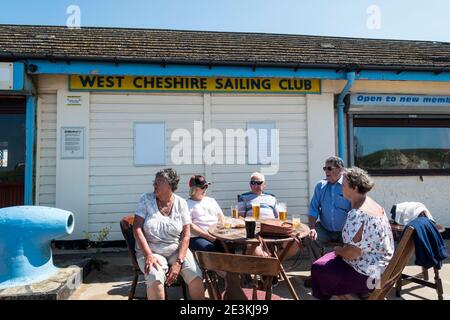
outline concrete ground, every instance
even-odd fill
[[[101,267],[100,271],[93,269],[78,289],[71,295],[70,300],[124,300],[128,299],[128,293],[130,288],[133,272],[132,273],[131,261],[125,249],[116,249],[111,252],[106,252],[101,254],[100,258],[109,263]],[[297,293],[301,300],[316,300],[312,297],[310,288],[306,288],[303,284],[304,279],[310,274],[310,259],[305,255],[301,255],[285,262],[284,266],[291,281]],[[402,296],[399,298],[395,296],[394,290],[392,290],[388,298],[390,300],[437,300],[437,294],[435,289],[424,287],[418,284],[411,283],[403,286]],[[445,300],[450,300],[450,259],[446,259],[440,272],[440,274],[443,284]],[[278,285],[274,287],[273,292],[285,299],[293,299],[283,281],[280,281]],[[169,299],[182,299],[182,292],[180,287],[173,287],[168,289],[168,295]],[[422,269],[414,264],[412,260],[403,272],[412,275],[418,274]],[[145,285],[142,281],[137,285],[136,297],[145,297]],[[431,280],[435,276],[431,269],[429,273]],[[450,248],[450,240],[446,240],[447,248]]]

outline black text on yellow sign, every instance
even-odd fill
[[[79,90],[98,91],[161,91],[208,92],[275,93],[320,93],[320,79],[282,78],[240,78],[218,77],[185,77],[153,76],[110,76],[88,75],[71,75],[69,79],[69,89],[75,91]]]

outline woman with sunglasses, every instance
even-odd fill
[[[208,228],[214,224],[223,224],[224,220],[224,215],[220,207],[214,198],[208,197],[206,195],[207,188],[210,184],[202,175],[195,175],[190,178],[189,183],[190,190],[189,193],[190,197],[187,201],[188,206],[191,216],[192,221],[191,228],[191,235],[189,247],[192,251],[196,251],[223,252],[223,248],[218,240],[213,236],[208,233]]]
[[[157,171],[153,184],[154,192],[142,194],[135,215],[133,230],[136,241],[136,257],[140,268],[144,274],[147,286],[147,296],[149,300],[163,300],[165,296],[164,284],[170,285],[175,282],[180,274],[188,286],[190,297],[194,300],[204,300],[204,289],[202,281],[202,273],[189,249],[190,229],[191,219],[186,201],[174,193],[178,189],[179,177],[174,169],[169,168]]]

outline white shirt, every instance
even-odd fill
[[[206,232],[211,225],[218,223],[219,215],[222,211],[215,199],[205,196],[199,201],[188,199],[187,201],[188,207],[191,215],[192,223],[200,228]],[[195,237],[199,235],[191,233],[191,237]]]
[[[182,198],[174,194],[174,203],[170,216],[165,216],[159,211],[154,193],[144,193],[141,197],[138,205],[135,214],[145,219],[143,227],[144,235],[152,252],[160,254],[167,257],[174,253],[178,248],[180,244],[180,236],[184,226],[191,223],[191,219],[186,201]],[[142,255],[143,253],[139,246],[138,242],[136,242],[136,249],[137,255]]]

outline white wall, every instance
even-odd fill
[[[60,208],[73,212],[75,217],[75,225],[73,234],[64,239],[85,239],[84,232],[88,232],[88,207],[87,203],[88,197],[89,147],[89,128],[90,124],[89,117],[89,103],[90,93],[76,93],[75,95],[81,97],[81,105],[73,106],[66,104],[67,96],[75,94],[69,92],[65,89],[59,89],[57,95],[56,158],[56,207]],[[85,132],[84,147],[84,159],[61,159],[61,127],[84,127]]]
[[[368,194],[372,197],[384,207],[388,214],[393,204],[408,201],[416,201],[424,203],[430,211],[436,221],[440,224],[446,227],[450,227],[449,193],[450,187],[450,177],[446,176],[423,176],[423,181],[417,176],[411,177],[373,177],[375,182],[375,188]]]
[[[306,96],[272,95],[220,95],[214,94],[211,100],[211,127],[219,129],[224,133],[226,129],[246,129],[249,121],[274,121],[279,132],[279,171],[273,175],[266,175],[266,191],[275,195],[280,202],[286,202],[288,207],[288,215],[294,214],[306,214],[308,199],[308,180],[307,176],[308,170],[306,113]],[[249,180],[251,173],[268,166],[241,164],[211,165],[211,178],[214,183],[211,187],[214,196],[225,211],[226,215],[230,215],[229,211],[230,205],[236,204],[238,194],[250,191]],[[239,150],[247,156],[247,150]]]
[[[324,173],[322,169],[325,160],[331,156],[337,155],[336,147],[334,109],[334,96],[330,93],[324,93],[320,95],[307,95],[307,115],[308,137],[308,160],[309,166],[308,170],[309,190],[309,198],[311,198],[316,184],[319,180],[324,179]]]

